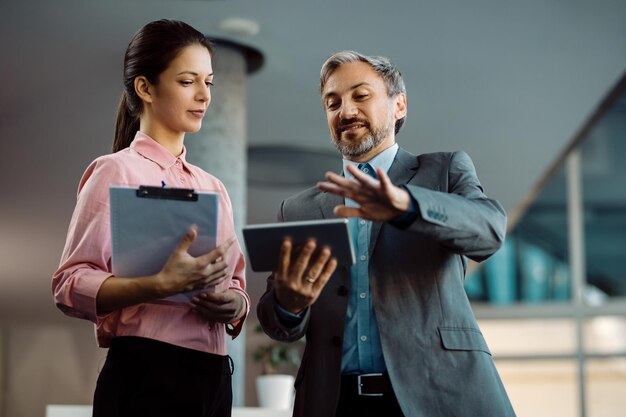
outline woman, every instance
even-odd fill
[[[198,131],[211,98],[213,75],[211,61],[212,45],[204,35],[185,23],[171,20],[160,20],[144,25],[129,42],[124,61],[124,90],[119,106],[112,154],[100,157],[90,164],[80,181],[77,201],[59,268],[53,276],[52,288],[56,304],[66,315],[94,321],[99,347],[110,347],[106,362],[99,376],[94,399],[94,416],[230,416],[232,402],[230,358],[226,354],[225,335],[237,336],[249,308],[249,299],[245,291],[244,258],[235,237],[231,203],[223,185],[219,180],[185,160],[184,136],[186,132]],[[163,180],[169,187],[189,188],[218,193],[219,200],[217,248],[197,258],[186,252],[197,236],[197,228],[191,226],[160,272],[152,276],[131,278],[113,276],[110,269],[111,247],[109,224],[109,186],[161,185]],[[216,290],[201,292],[188,303],[162,301],[165,297],[214,285]]]

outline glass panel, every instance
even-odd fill
[[[530,303],[563,302],[570,301],[570,277],[567,254],[568,250],[565,181],[563,168],[559,168],[551,178],[514,228],[508,235],[502,248],[469,275],[466,281],[466,289],[470,300],[488,302],[494,305],[510,305],[514,303]]]
[[[585,343],[585,351],[588,353],[600,353],[605,354],[626,352],[626,318],[622,317],[595,317],[585,321],[584,327]]]
[[[492,353],[496,359],[502,355],[557,354],[573,354],[576,350],[576,328],[574,320],[558,319],[530,319],[526,320],[480,320],[479,325]]]
[[[547,417],[579,417],[579,401],[577,383],[577,373],[576,362],[572,360],[548,361],[505,361],[495,361],[498,369],[513,406],[518,416]]]
[[[588,413],[588,417],[623,417],[626,413],[626,359],[622,358],[612,358],[614,359],[592,360],[588,360],[586,366],[586,370]]]
[[[606,114],[583,142],[581,148],[582,161],[583,201],[585,217],[585,237],[587,276],[588,283],[592,286],[592,302],[601,303],[605,298],[626,295],[626,268],[624,268],[624,258],[626,254],[626,185],[624,181],[626,177],[626,140],[626,98],[622,98]]]

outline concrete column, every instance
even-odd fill
[[[212,94],[212,101],[205,117],[202,129],[193,135],[188,135],[185,141],[189,162],[200,167],[220,179],[226,186],[232,203],[235,227],[242,243],[241,228],[246,222],[246,180],[247,152],[246,129],[246,81],[248,74],[261,67],[263,59],[259,52],[248,47],[225,40],[218,40],[212,62],[214,74],[214,86],[211,90]],[[228,339],[228,351],[235,364],[235,372],[233,376],[233,406],[243,406],[244,399],[245,343],[245,331],[234,341]]]

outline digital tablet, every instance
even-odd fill
[[[242,230],[244,240],[252,270],[257,272],[276,271],[282,242],[286,238],[291,238],[294,249],[306,243],[308,239],[315,239],[318,249],[324,246],[330,247],[332,255],[337,258],[338,265],[349,266],[355,263],[355,258],[349,226],[348,219],[332,219],[328,220],[320,220],[262,224],[245,226]]]

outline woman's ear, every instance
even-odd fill
[[[135,78],[134,83],[135,92],[141,100],[148,103],[152,103],[152,94],[151,85],[145,76],[139,76]]]

